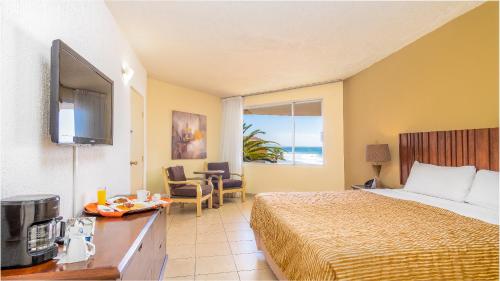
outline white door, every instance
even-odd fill
[[[144,188],[144,100],[142,96],[131,88],[131,128],[130,132],[131,136],[130,166],[131,182],[131,191],[134,195],[138,189]]]

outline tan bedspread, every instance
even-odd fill
[[[498,280],[498,230],[498,226],[462,216],[446,210],[411,201],[400,200],[362,191],[286,193],[262,193],[255,197],[251,218],[251,227],[260,237],[270,255],[289,280]]]

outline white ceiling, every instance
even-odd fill
[[[346,79],[456,17],[479,5],[482,2],[169,2],[147,1],[107,1],[109,8],[151,77],[167,82],[221,96],[232,96],[279,89],[331,80]]]

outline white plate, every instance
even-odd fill
[[[108,199],[107,198],[107,203],[111,205],[115,204],[114,201],[118,199],[124,199],[128,200],[125,202],[131,202],[130,199],[126,198],[128,197],[120,196],[115,196],[113,197],[112,197]],[[123,203],[119,203],[117,204],[121,204]]]

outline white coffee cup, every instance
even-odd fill
[[[81,236],[73,236],[70,240],[67,251],[67,262],[76,262],[83,261],[87,260],[90,256],[95,254],[95,245],[92,243],[85,240],[85,237]]]
[[[150,193],[149,191],[145,189],[140,189],[142,190],[137,190],[137,201],[143,202],[147,201],[148,197],[149,197]]]
[[[155,193],[154,195],[153,193],[152,200],[156,202],[157,201],[161,200],[161,194],[159,193]]]

